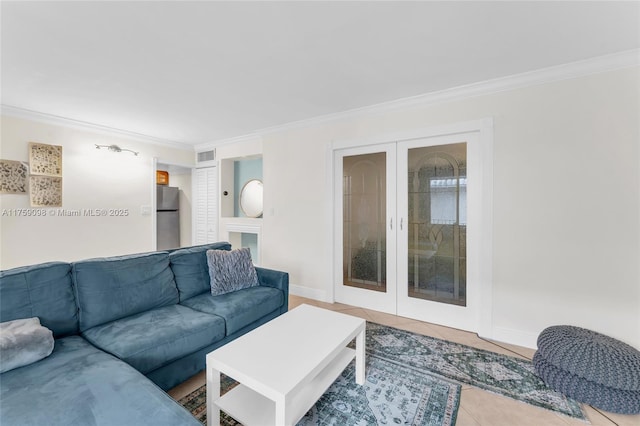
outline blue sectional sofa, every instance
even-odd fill
[[[227,242],[175,250],[79,261],[72,263],[54,262],[0,271],[0,322],[24,318],[38,317],[42,325],[52,330],[55,341],[53,353],[42,360],[0,374],[0,425],[199,425],[198,421],[164,392],[205,368],[205,357],[207,353],[287,311],[288,307],[288,273],[256,267],[260,285],[217,296],[211,296],[206,253],[208,249],[232,249]]]

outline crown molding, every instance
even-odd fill
[[[233,144],[252,141],[253,142],[257,141],[261,141],[262,137],[262,133],[258,132],[252,133],[235,137],[223,139],[216,141],[197,144],[193,146],[196,152],[200,152],[209,150],[220,146]]]
[[[631,67],[640,66],[640,48],[621,52],[504,77],[400,99],[336,113],[329,114],[261,129],[249,134],[192,145],[187,143],[154,137],[142,134],[34,111],[8,105],[0,105],[0,112],[4,115],[73,128],[114,136],[124,137],[147,143],[181,149],[200,151],[224,145],[259,139],[265,135],[347,119],[361,117],[367,115],[379,115],[403,109],[430,106],[486,95],[595,74]]]
[[[30,120],[46,124],[62,126],[79,130],[92,132],[110,136],[123,137],[145,143],[186,150],[193,150],[193,146],[182,142],[160,138],[129,131],[96,124],[86,122],[30,110],[9,105],[1,104],[0,109],[1,115]]]
[[[377,115],[391,112],[407,108],[431,106],[486,95],[564,80],[621,69],[640,66],[640,49],[630,50],[536,70],[442,90],[373,105],[320,116],[262,129],[247,135],[200,144],[209,148],[275,133],[347,119],[361,117],[367,115]]]

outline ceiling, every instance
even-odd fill
[[[135,133],[162,140],[195,145],[240,136],[279,125],[613,53],[640,48],[640,2],[378,2],[264,2],[148,2],[76,2],[1,2],[1,105]]]

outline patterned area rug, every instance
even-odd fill
[[[476,387],[588,422],[580,404],[549,388],[545,384],[536,374],[531,361],[499,354],[386,326],[368,322],[366,336],[366,349],[369,356],[381,359],[414,371],[426,372],[458,382],[472,385]]]
[[[531,361],[495,353],[374,323],[368,322],[366,336],[367,365],[366,370],[367,381],[364,387],[356,386],[353,377],[353,366],[349,366],[341,376],[306,415],[299,424],[304,425],[347,425],[398,424],[435,425],[454,425],[456,420],[460,388],[448,381],[472,385],[482,389],[577,419],[589,423],[580,404],[547,387],[536,374]],[[206,424],[205,386],[178,401]],[[222,413],[221,425],[229,426],[239,425],[234,420]],[[223,377],[222,383],[223,393],[235,385],[233,380]],[[404,413],[402,417],[397,417],[397,413]],[[439,410],[432,408],[439,405]]]
[[[356,385],[354,362],[351,363],[298,424],[298,426],[338,425],[343,426],[378,425],[392,424],[407,425],[451,426],[455,425],[460,396],[460,385],[391,363],[383,359],[372,357],[367,357],[365,386]],[[206,425],[206,386],[202,387],[178,401],[198,419]],[[223,375],[221,385],[223,394],[237,384],[231,379]],[[234,419],[221,412],[221,426],[235,426],[240,425]]]

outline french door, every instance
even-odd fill
[[[395,198],[396,148],[395,144],[383,144],[373,148],[367,147],[346,149],[335,152],[335,170],[336,248],[336,280],[335,293],[337,301],[389,313],[396,314],[396,303],[394,298],[389,296],[396,293],[396,236],[393,221],[396,213]]]
[[[477,332],[480,295],[478,265],[481,246],[477,236],[480,223],[480,154],[477,131],[461,134],[415,139],[384,144],[334,150],[335,262],[334,296],[336,301],[389,313]]]

